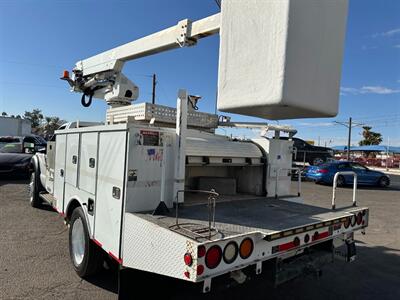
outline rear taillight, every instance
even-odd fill
[[[230,264],[233,262],[234,262],[238,255],[238,246],[236,242],[232,241],[225,246],[223,253],[223,258],[225,263]]]
[[[210,269],[213,269],[217,267],[221,261],[222,257],[222,252],[221,248],[217,245],[213,245],[215,246],[210,247],[207,252],[205,258],[205,262],[206,266]]]
[[[357,225],[361,225],[362,221],[363,221],[363,217],[362,212],[360,212],[357,214],[356,221]]]
[[[356,223],[356,217],[354,214],[351,218],[351,226],[354,227]]]
[[[347,229],[349,227],[351,219],[349,218],[351,217],[346,217],[346,220],[344,222],[344,227]]]
[[[328,173],[328,170],[326,169],[319,169],[318,168],[317,173],[321,173],[324,174]]]
[[[304,237],[304,242],[307,243],[310,241],[310,237],[309,234],[306,234]]]
[[[241,243],[240,245],[239,252],[241,258],[243,259],[247,259],[252,254],[254,246],[252,239],[248,238],[245,238]]]

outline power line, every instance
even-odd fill
[[[365,125],[361,123],[356,123],[352,121],[352,117],[350,117],[348,122],[340,122],[336,121],[334,122],[340,125],[344,126],[348,128],[348,135],[347,152],[347,160],[350,160],[350,155],[351,137],[351,131],[353,127]]]

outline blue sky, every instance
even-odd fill
[[[45,115],[58,116],[67,120],[104,120],[106,105],[101,101],[97,101],[87,110],[80,105],[80,95],[70,92],[66,84],[59,79],[63,69],[72,69],[75,62],[111,48],[176,24],[179,20],[187,18],[194,20],[219,12],[214,0],[190,1],[185,0],[153,1],[136,0],[132,1],[94,1],[84,0],[68,1],[0,0],[0,110],[13,114],[22,114],[26,110],[41,108]],[[333,125],[333,121],[346,121],[351,115],[355,121],[369,125],[382,134],[386,145],[388,137],[391,145],[400,145],[400,0],[350,0],[344,62],[342,76],[339,114],[336,118],[320,119],[280,120],[279,124],[291,124],[299,130],[299,137],[329,145],[345,145],[347,132],[343,126]],[[125,65],[124,73],[141,88],[139,101],[149,101],[151,97],[151,74],[156,73],[158,77],[157,103],[175,106],[177,90],[184,87],[192,93],[202,95],[201,110],[214,112],[217,77],[219,37],[215,36],[200,41],[197,47],[176,50],[130,62]],[[355,127],[352,136],[354,143],[360,139],[360,129]],[[247,120],[242,115],[235,120]],[[248,136],[254,133],[237,132]]]

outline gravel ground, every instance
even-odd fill
[[[29,206],[26,180],[9,178],[3,176],[0,180],[0,299],[117,299],[117,275],[115,271],[104,272],[95,279],[88,281],[80,279],[74,272],[69,259],[67,230],[61,217],[50,208],[34,209]],[[324,268],[324,275],[318,279],[312,277],[302,278],[273,289],[259,282],[251,282],[237,288],[201,296],[199,299],[322,299],[400,299],[400,176],[392,175],[392,187],[385,189],[370,187],[360,188],[358,192],[359,205],[370,207],[370,223],[365,236],[357,233],[356,238],[358,242],[358,260],[351,264],[339,261]],[[303,196],[307,204],[329,207],[331,196],[331,187],[307,182],[303,184]],[[340,188],[338,192],[338,205],[349,204],[351,197],[351,188]]]

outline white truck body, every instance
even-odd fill
[[[46,178],[46,191],[41,194],[54,208],[68,220],[74,207],[83,207],[87,221],[90,238],[123,267],[146,271],[192,282],[204,282],[203,291],[209,291],[212,278],[231,272],[253,266],[257,274],[262,274],[262,263],[276,259],[286,259],[300,254],[318,244],[335,240],[335,247],[339,247],[352,240],[352,233],[368,226],[368,208],[357,207],[334,210],[300,204],[302,198],[290,196],[290,173],[293,144],[292,140],[258,138],[251,141],[234,141],[227,137],[196,129],[186,129],[184,190],[196,190],[201,180],[207,179],[203,184],[228,184],[233,177],[235,193],[231,194],[226,186],[217,199],[215,210],[215,224],[209,228],[207,197],[201,194],[185,194],[178,208],[180,218],[176,218],[174,205],[177,201],[174,185],[176,169],[177,137],[175,129],[142,124],[134,121],[125,123],[61,130],[56,132],[55,149],[55,162],[54,171],[47,165],[48,174],[55,174]],[[250,257],[243,259],[239,256],[232,262],[227,263],[222,260],[216,268],[207,268],[204,255],[199,257],[198,249],[204,246],[207,250],[216,244],[222,249],[233,240],[238,245],[249,237],[253,243],[254,248]],[[152,214],[162,199],[170,210],[161,216]],[[193,258],[193,263],[187,267],[183,258],[189,252]],[[345,228],[346,221],[353,225]],[[275,177],[279,171],[277,186]],[[361,222],[356,218],[361,214]],[[293,244],[295,239],[301,242]]]

